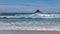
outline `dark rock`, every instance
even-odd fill
[[[43,13],[39,10],[36,10],[35,13]]]

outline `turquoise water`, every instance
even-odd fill
[[[2,15],[0,17],[0,26],[13,26],[26,27],[38,27],[51,28],[60,28],[60,15],[59,17],[60,14],[42,14],[44,15],[40,14],[24,14],[16,15],[16,14],[13,16],[9,15],[11,16],[3,15],[3,18],[1,17]],[[4,17],[5,17],[5,18],[4,19]],[[13,17],[13,18],[12,19],[12,17]]]

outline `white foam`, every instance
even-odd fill
[[[28,18],[60,18],[60,15],[59,17],[60,14],[30,14],[28,15],[21,15],[9,16],[0,16],[2,19],[3,17],[10,18],[23,18],[21,17]]]
[[[12,26],[0,26],[0,30],[31,30],[42,31],[60,31],[60,29],[56,28],[49,28],[37,27],[24,27]]]

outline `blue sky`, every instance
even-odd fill
[[[60,11],[60,0],[0,0],[0,13],[7,12],[33,12],[37,9],[39,9],[43,12],[46,13],[48,12],[53,13],[51,12],[55,13],[59,13]]]
[[[35,5],[40,6],[47,5],[45,6],[50,5],[59,5],[60,4],[60,0],[0,0],[0,4],[16,4],[21,5],[19,4],[26,5]]]

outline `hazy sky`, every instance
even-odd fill
[[[33,12],[38,9],[45,13],[49,13],[47,12],[54,13],[59,13],[60,11],[60,0],[0,0],[0,13],[7,12]]]

